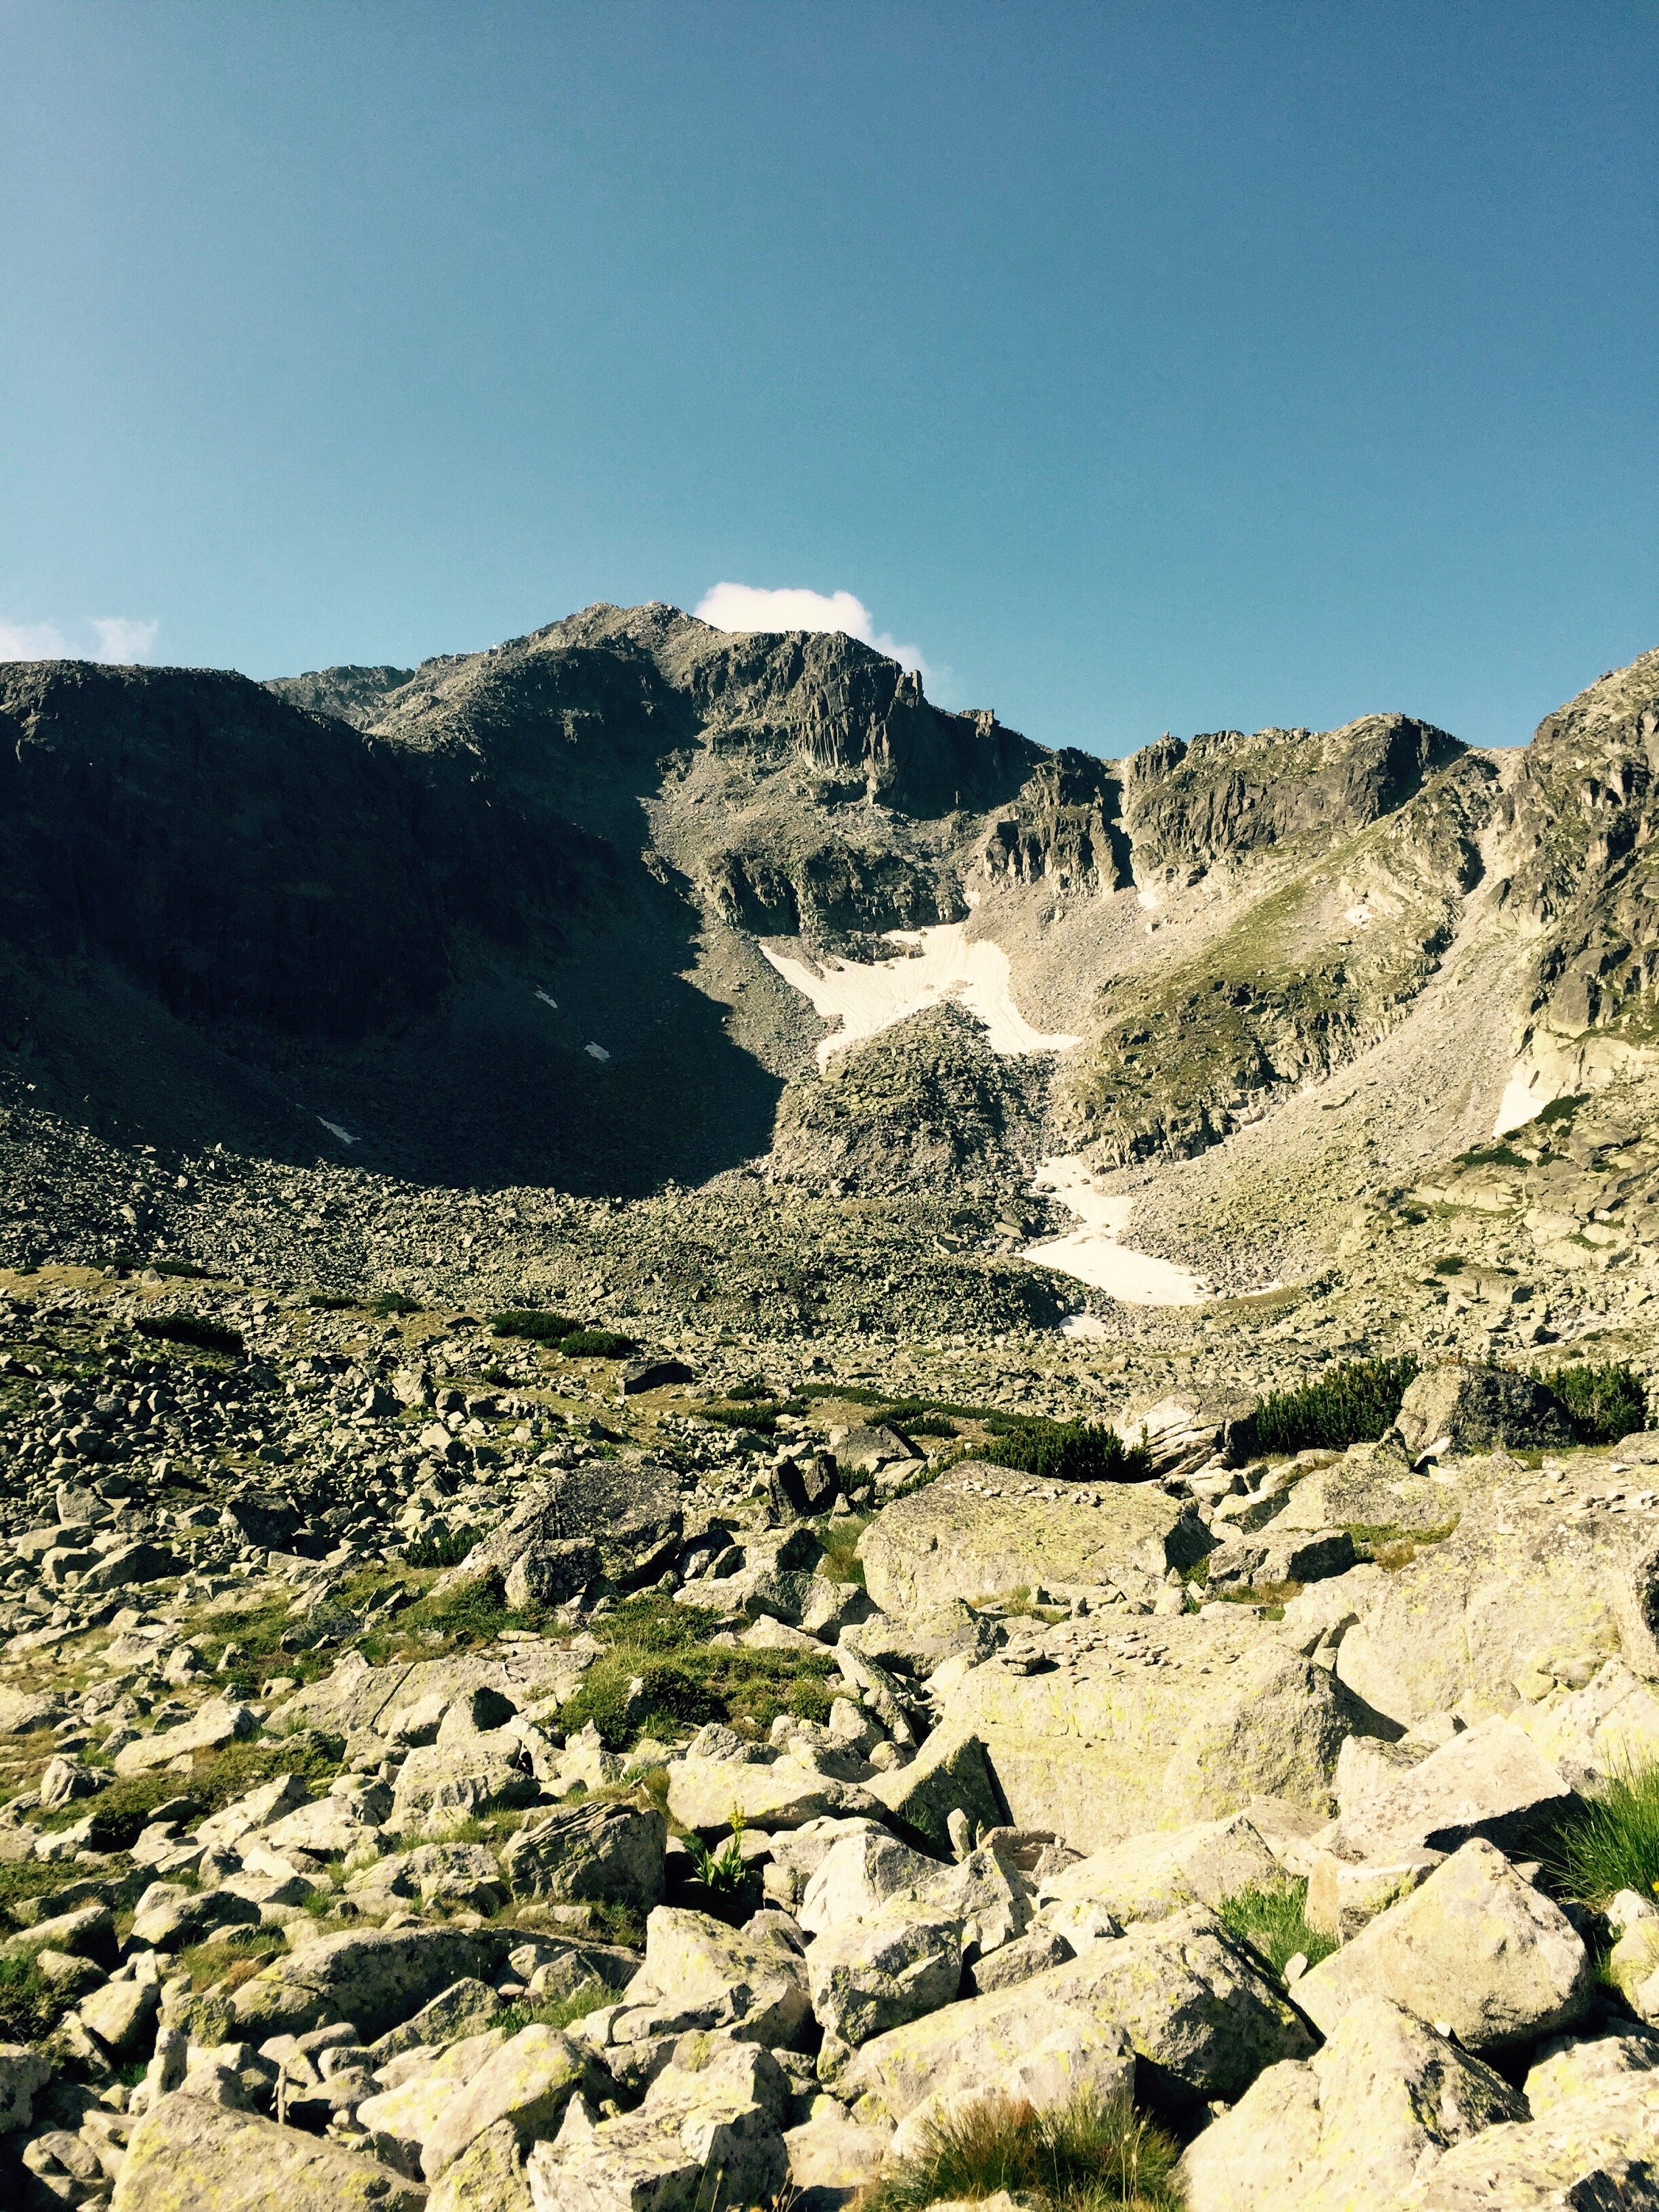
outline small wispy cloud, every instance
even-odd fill
[[[696,617],[720,629],[738,634],[799,630],[845,633],[930,679],[934,672],[916,646],[899,641],[888,633],[876,631],[871,612],[854,593],[842,589],[826,595],[805,587],[760,588],[723,580],[707,592],[694,611]]]
[[[92,617],[82,626],[80,643],[57,622],[15,623],[0,619],[0,661],[29,661],[76,658],[129,665],[149,659],[159,631],[159,623],[123,617]]]
[[[93,618],[91,626],[98,639],[98,649],[93,657],[100,661],[124,664],[141,663],[149,659],[159,630],[159,623],[120,617]]]

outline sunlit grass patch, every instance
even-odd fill
[[[1223,1901],[1217,1912],[1224,1925],[1269,1966],[1275,1976],[1281,1976],[1287,1962],[1300,1952],[1312,1966],[1337,1948],[1334,1941],[1313,1929],[1305,1919],[1307,1881],[1287,1877],[1280,1882],[1250,1886]]]
[[[1005,2191],[1036,2201],[1057,2212],[1093,2212],[1097,2206],[1126,2206],[1146,2212],[1178,2204],[1171,2178],[1178,2154],[1176,2144],[1123,2097],[1106,2099],[1084,2093],[1061,2106],[1039,2112],[1028,2103],[995,2095],[928,2129],[924,2148],[872,2183],[859,2199],[859,2212],[919,2212],[940,2200],[976,2200]]]

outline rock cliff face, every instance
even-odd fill
[[[1523,756],[1478,755],[1419,719],[1370,714],[1331,732],[1276,729],[1158,739],[1121,766],[1034,744],[985,714],[945,713],[894,662],[841,635],[730,636],[659,605],[595,608],[486,652],[398,667],[337,667],[260,686],[228,673],[40,663],[0,672],[0,1073],[110,1136],[313,1156],[322,1125],[360,1161],[426,1180],[523,1181],[619,1192],[696,1178],[764,1153],[791,1182],[887,1191],[1016,1181],[1043,1152],[1082,1151],[1098,1169],[1194,1156],[1377,1047],[1454,988],[1461,951],[1479,939],[1506,948],[1479,1022],[1515,1066],[1520,1118],[1562,1091],[1586,1089],[1659,1050],[1659,892],[1650,880],[1659,725],[1659,653],[1606,678],[1546,721]],[[885,958],[883,933],[946,922],[1006,951],[1019,1014],[1083,1042],[1039,1066],[987,1054],[972,1017],[905,1029],[821,1074],[811,1060],[821,1023],[760,953],[763,943],[805,960]]]

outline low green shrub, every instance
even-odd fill
[[[1651,1898],[1659,1888],[1659,1765],[1648,1765],[1614,1775],[1561,1821],[1544,1856],[1553,1879],[1567,1893],[1599,1910],[1622,1888]]]
[[[860,2198],[861,2212],[919,2212],[940,2200],[975,2200],[1006,2191],[1060,2212],[1092,2212],[1109,2204],[1146,2211],[1177,2205],[1172,2177],[1179,2150],[1172,2139],[1136,2111],[1128,2097],[1106,2099],[1085,2092],[1062,2106],[1038,2112],[1028,2103],[996,2094],[927,2128],[923,2146],[915,2155],[883,2172]]]
[[[1277,1883],[1250,1886],[1223,1901],[1217,1914],[1229,1931],[1255,1952],[1276,1976],[1281,1975],[1287,1962],[1299,1952],[1304,1954],[1311,1966],[1336,1949],[1335,1942],[1313,1929],[1305,1919],[1307,1881],[1288,1878]]]
[[[990,1463],[1029,1474],[1041,1480],[1069,1482],[1091,1481],[1120,1482],[1143,1480],[1150,1470],[1150,1456],[1143,1446],[1126,1446],[1114,1428],[1103,1424],[1066,1423],[1042,1420],[995,1436],[977,1455]]]
[[[408,1565],[425,1569],[446,1569],[461,1564],[480,1540],[478,1529],[445,1530],[410,1544],[405,1555]]]
[[[1380,1440],[1395,1419],[1405,1392],[1419,1370],[1419,1362],[1409,1355],[1393,1359],[1382,1358],[1345,1364],[1290,1392],[1268,1394],[1262,1399],[1256,1418],[1257,1449],[1267,1453],[1293,1453],[1308,1449],[1343,1449],[1353,1443]]]
[[[240,1355],[245,1349],[243,1337],[232,1328],[199,1316],[183,1315],[155,1315],[141,1316],[132,1323],[135,1333],[155,1340],[178,1343],[229,1355]]]
[[[558,1347],[563,1356],[572,1358],[620,1358],[628,1357],[638,1349],[635,1341],[623,1334],[599,1328],[580,1328],[562,1338]]]
[[[823,1722],[828,1719],[831,1695],[828,1680],[833,1664],[830,1654],[754,1651],[708,1641],[720,1616],[705,1608],[683,1606],[659,1597],[628,1600],[592,1626],[610,1648],[586,1672],[580,1687],[560,1710],[557,1725],[567,1736],[592,1722],[607,1749],[626,1750],[642,1735],[683,1732],[710,1722],[750,1721],[762,1734],[781,1712]],[[642,1686],[630,1700],[629,1687],[635,1680]]]
[[[1565,1363],[1548,1375],[1533,1368],[1533,1379],[1542,1382],[1557,1395],[1571,1419],[1577,1440],[1586,1444],[1618,1443],[1624,1437],[1649,1426],[1647,1394],[1644,1381],[1627,1363]]]
[[[489,1317],[494,1334],[500,1338],[517,1338],[541,1343],[555,1343],[581,1330],[582,1324],[570,1316],[536,1309],[515,1309],[491,1314]]]

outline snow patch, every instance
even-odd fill
[[[1127,1226],[1133,1203],[1133,1194],[1103,1191],[1079,1157],[1051,1158],[1038,1169],[1031,1188],[1054,1195],[1084,1224],[1073,1232],[1025,1248],[1020,1256],[1029,1261],[1066,1273],[1106,1292],[1123,1304],[1143,1306],[1196,1305],[1212,1295],[1211,1286],[1200,1277],[1167,1261],[1126,1249],[1118,1241]],[[1079,1328],[1073,1334],[1092,1334],[1096,1331]],[[1092,1316],[1072,1316],[1079,1322]]]
[[[1377,918],[1375,913],[1363,903],[1351,907],[1345,910],[1343,919],[1351,925],[1362,928],[1371,926]]]
[[[545,990],[538,988],[533,994],[536,998],[553,1010],[558,1011],[557,1003]]]
[[[827,1069],[831,1058],[921,1012],[945,1002],[957,1002],[985,1027],[990,1048],[1002,1056],[1070,1050],[1082,1041],[1077,1036],[1041,1034],[1027,1023],[1011,999],[1009,957],[988,939],[968,942],[965,924],[952,922],[912,932],[887,932],[885,941],[921,950],[870,964],[831,958],[820,969],[762,946],[765,957],[787,982],[811,1001],[823,1020],[840,1020],[842,1027],[817,1047],[820,1070]]]
[[[597,1061],[604,1063],[611,1060],[611,1055],[606,1049],[596,1042],[591,1041],[583,1047],[584,1052]]]
[[[1086,1311],[1079,1311],[1066,1316],[1060,1324],[1060,1332],[1062,1336],[1072,1339],[1105,1339],[1109,1333],[1104,1322],[1093,1314]]]
[[[316,1117],[321,1125],[343,1143],[349,1146],[360,1143],[361,1139],[352,1134],[338,1123],[319,1115]]]

